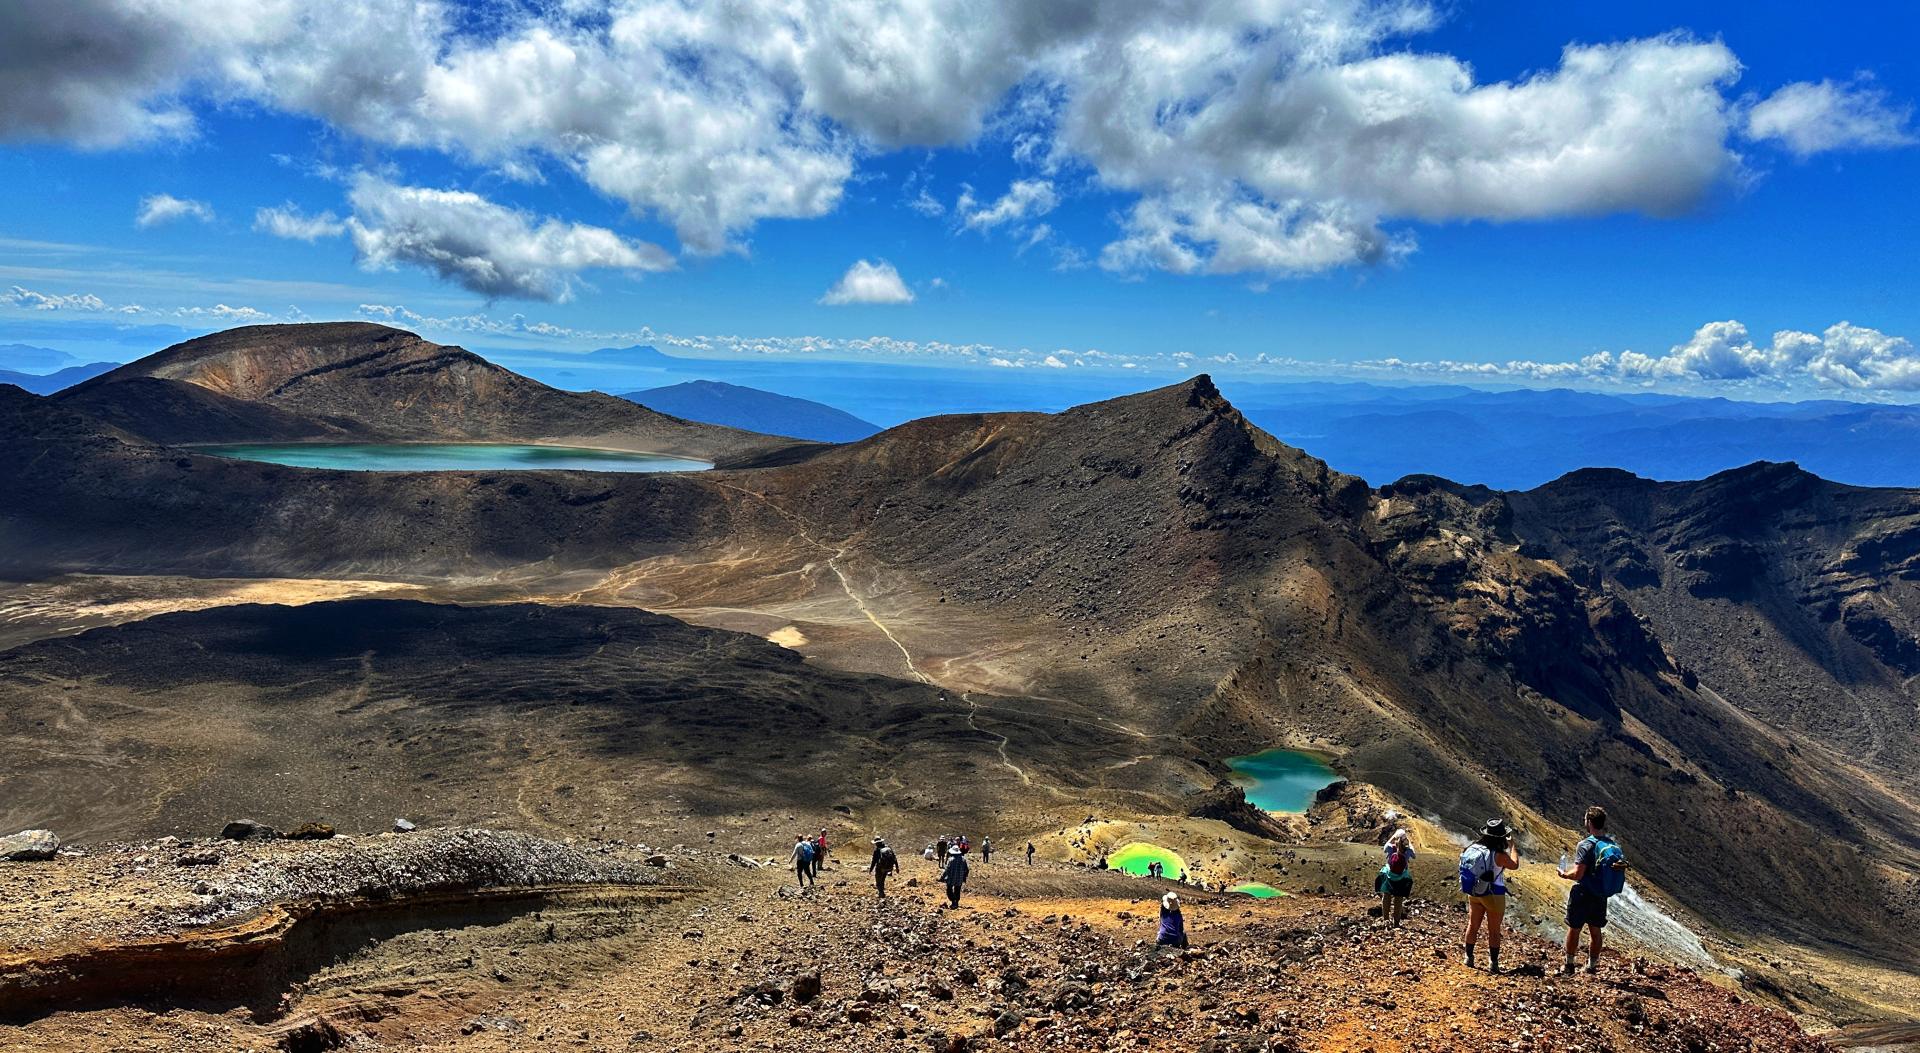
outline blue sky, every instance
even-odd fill
[[[984,4],[953,24],[955,5],[745,4],[726,9],[666,3],[440,6],[409,0],[158,5],[24,0],[0,85],[15,102],[0,122],[0,287],[0,338],[124,358],[191,332],[247,322],[374,316],[453,343],[577,349],[643,340],[683,354],[871,357],[1001,370],[1064,368],[1322,374],[1911,400],[1920,386],[1915,121],[1920,79],[1904,51],[1920,33],[1910,4],[1853,4],[1817,15],[1790,4],[1168,3],[1156,7]]]

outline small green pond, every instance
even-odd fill
[[[197,451],[219,456],[295,467],[387,472],[530,470],[554,469],[611,472],[663,472],[702,470],[712,467],[707,462],[648,453],[545,445],[489,443],[256,443],[199,446]]]
[[[1288,897],[1288,893],[1282,890],[1261,882],[1243,882],[1232,885],[1228,891],[1246,894],[1255,898],[1262,899],[1281,897]]]
[[[1143,842],[1130,842],[1109,853],[1107,859],[1109,869],[1118,870],[1137,876],[1148,876],[1149,863],[1158,862],[1163,865],[1164,876],[1170,879],[1177,879],[1185,872],[1185,864],[1177,854],[1163,847]]]
[[[1324,762],[1311,754],[1285,749],[1271,749],[1250,755],[1227,758],[1225,762],[1232,772],[1232,780],[1244,789],[1248,801],[1260,809],[1274,813],[1299,813],[1308,810],[1319,790],[1339,780],[1340,776]]]

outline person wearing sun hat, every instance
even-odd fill
[[[939,880],[945,885],[949,902],[949,909],[958,909],[962,888],[969,875],[969,867],[964,850],[957,844],[952,844]]]
[[[1464,963],[1471,968],[1474,964],[1477,937],[1482,924],[1486,924],[1490,971],[1500,972],[1499,957],[1507,890],[1504,881],[1504,872],[1520,869],[1514,829],[1502,818],[1496,817],[1487,821],[1476,840],[1467,846],[1460,858],[1461,889],[1469,898],[1469,918],[1465,938]]]

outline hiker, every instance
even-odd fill
[[[1503,818],[1493,818],[1486,823],[1477,839],[1464,850],[1460,858],[1460,878],[1462,890],[1469,896],[1469,920],[1465,938],[1465,965],[1474,967],[1476,939],[1482,924],[1486,925],[1491,973],[1500,973],[1499,956],[1507,891],[1502,873],[1520,868],[1513,830]]]
[[[962,849],[957,844],[950,847],[948,858],[938,880],[945,884],[949,903],[949,909],[958,909],[962,888],[969,875],[969,867]]]
[[[812,863],[812,871],[816,878],[823,868],[826,860],[828,849],[827,832],[823,827],[814,841],[814,853]]]
[[[930,861],[937,861],[939,857],[936,854],[936,848],[934,842],[929,842],[923,850],[922,855],[923,859]]]
[[[1579,843],[1574,854],[1575,866],[1568,870],[1564,854],[1557,876],[1573,882],[1569,890],[1565,919],[1568,927],[1563,975],[1574,973],[1581,927],[1587,928],[1590,933],[1588,962],[1585,969],[1589,975],[1597,972],[1603,945],[1603,930],[1607,922],[1607,900],[1623,891],[1628,864],[1620,847],[1606,832],[1607,817],[1604,808],[1596,804],[1586,810],[1584,824],[1588,836]]]
[[[1383,923],[1398,925],[1407,918],[1407,900],[1412,890],[1413,880],[1410,866],[1416,854],[1410,842],[1410,835],[1406,829],[1400,828],[1394,831],[1383,846],[1385,861],[1376,878],[1376,893],[1382,897],[1381,914]]]
[[[943,865],[947,858],[951,844],[950,838],[943,836],[937,841],[935,861]]]
[[[797,836],[790,860],[796,874],[796,884],[802,887],[813,882],[812,868],[814,849],[812,842],[802,833]]]
[[[992,846],[990,837],[983,836],[981,844],[982,856],[983,863],[990,863],[991,858]]]
[[[1162,898],[1160,908],[1160,919],[1156,945],[1185,949],[1188,945],[1180,899],[1177,893],[1169,891]]]
[[[967,836],[963,834],[958,837],[957,842],[959,849],[963,855],[970,852],[971,844]]]
[[[1156,879],[1162,877],[1162,867],[1160,863],[1156,861],[1150,861],[1147,866],[1147,876],[1152,879]]]
[[[875,837],[873,841],[873,851],[868,871],[873,874],[879,898],[885,898],[885,884],[888,876],[899,869],[899,862],[896,854],[883,838]]]
[[[1031,841],[1026,844],[1026,862],[1028,866],[1032,866],[1035,853],[1035,846]]]

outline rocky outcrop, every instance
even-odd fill
[[[33,829],[0,838],[0,862],[22,862],[47,860],[53,858],[60,846],[60,840],[51,830]]]

